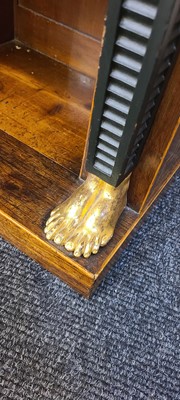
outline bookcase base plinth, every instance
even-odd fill
[[[79,179],[64,168],[2,131],[0,131],[1,155],[1,165],[2,177],[0,203],[0,235],[38,262],[73,288],[87,298],[91,295],[111,266],[117,259],[122,249],[123,244],[137,225],[161,191],[178,168],[178,148],[177,143],[178,137],[177,134],[170,148],[145,205],[143,211],[139,214],[135,213],[131,208],[126,207],[117,225],[114,236],[107,246],[101,249],[97,255],[93,255],[88,259],[74,257],[63,248],[57,246],[53,243],[47,241],[43,232],[44,224],[48,214],[55,205],[69,196],[76,187],[80,184]]]

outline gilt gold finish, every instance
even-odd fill
[[[44,231],[48,240],[52,240],[57,244],[65,246],[66,250],[74,253],[74,256],[79,257],[82,255],[87,258],[92,254],[90,253],[96,254],[101,246],[105,246],[109,241],[112,238],[117,221],[123,210],[127,201],[127,192],[129,185],[130,176],[127,177],[119,186],[115,188],[90,173],[86,180],[66,201],[59,205],[52,211],[50,216],[46,223]]]

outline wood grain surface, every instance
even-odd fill
[[[178,157],[173,155],[173,151],[176,151],[177,145],[175,142],[168,166],[168,171],[165,175],[166,165],[164,165],[163,182],[159,181],[151,195],[151,200],[141,214],[136,214],[133,210],[126,208],[119,220],[113,238],[106,247],[100,249],[98,255],[93,255],[88,259],[81,258],[77,259],[62,247],[47,241],[43,232],[44,225],[51,209],[64,200],[79,186],[80,182],[76,175],[69,171],[65,168],[55,163],[6,133],[0,131],[0,167],[1,171],[0,190],[0,234],[20,249],[43,265],[50,271],[58,276],[83,295],[89,297],[100,282],[111,266],[118,259],[123,244],[133,230],[141,219],[164,185],[176,170],[178,165]]]
[[[74,260],[69,259],[65,253],[63,253],[46,241],[43,232],[44,223],[48,213],[52,207],[52,198],[54,205],[68,197],[73,190],[77,187],[78,183],[77,177],[71,172],[51,161],[15,139],[1,131],[0,134],[0,166],[1,170],[0,191],[0,233],[5,239],[9,240],[15,245],[56,274],[62,279],[78,290],[86,295],[88,290],[92,285],[94,277],[88,270],[85,270]]]
[[[130,186],[128,194],[129,202],[130,206],[137,211],[140,211],[144,206],[151,189],[155,181],[157,175],[166,156],[168,150],[177,131],[180,119],[180,55],[179,55],[167,86],[150,133],[137,166],[133,172],[131,178]]]
[[[74,171],[78,176],[82,157],[87,130],[94,85],[94,81],[77,72],[68,69],[66,66],[56,62],[16,43],[13,43],[0,47],[0,113],[0,127],[11,135],[70,170]],[[76,157],[73,156],[75,151]]]
[[[59,1],[55,0],[19,0],[19,6],[24,7],[30,10],[40,14],[45,17],[53,20],[85,34],[91,36],[100,40],[102,35],[104,19],[107,9],[108,0],[63,0]]]
[[[145,210],[148,209],[154,200],[154,198],[158,196],[162,190],[167,184],[176,171],[180,168],[180,120],[179,120],[173,133],[174,134],[175,133],[174,137],[171,144],[168,149],[167,153],[160,168],[147,197],[144,206]]]
[[[77,259],[63,248],[47,241],[43,232],[44,224],[51,210],[60,202],[66,199],[81,183],[78,177],[87,129],[94,85],[93,80],[60,64],[16,43],[11,43],[0,48],[0,130],[0,168],[1,172],[0,183],[0,234],[9,241],[57,275],[84,296],[89,297],[118,257],[124,243],[162,189],[179,166],[179,152],[178,148],[179,136],[177,110],[174,101],[179,102],[179,93],[176,88],[178,80],[176,66],[161,104],[161,113],[157,115],[149,141],[147,141],[141,161],[141,167],[135,171],[137,180],[132,183],[129,197],[134,205],[144,205],[139,214],[127,206],[118,222],[113,238],[106,247],[101,249],[97,255],[92,255],[88,260],[81,258]]]
[[[29,9],[17,5],[15,9],[15,36],[16,38],[30,47],[54,59],[64,63],[70,67],[87,75],[95,78],[97,74],[98,64],[101,46],[100,41],[96,39],[55,21],[52,19],[46,18],[42,15],[36,13]],[[57,2],[57,4],[61,4],[61,2]]]

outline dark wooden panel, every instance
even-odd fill
[[[137,166],[133,172],[131,179],[129,191],[129,203],[131,207],[138,211],[141,210],[145,203],[148,195],[153,185],[155,179],[166,155],[174,136],[175,136],[178,125],[178,119],[180,115],[180,93],[179,89],[180,85],[180,56],[179,56],[166,89],[149,136],[148,138]]]
[[[108,0],[63,0],[59,1],[55,0],[19,0],[19,5],[23,6],[49,18],[62,23],[74,29],[96,38],[100,39],[102,35],[104,22],[104,17],[106,13]]]
[[[18,6],[16,9],[16,36],[18,39],[32,48],[37,50],[55,59],[64,63],[72,68],[92,77],[96,77],[100,50],[100,42],[79,32],[65,26],[57,23],[27,9]]]
[[[14,36],[14,21],[13,4],[13,0],[1,0],[0,3],[0,43],[4,43],[4,42],[12,40]]]
[[[4,130],[21,141],[74,172],[78,175],[84,148],[94,84],[93,80],[85,77],[76,71],[69,71],[68,67],[52,60],[36,52],[15,44],[8,44],[1,47],[0,54],[0,127]],[[74,158],[74,150],[76,154]]]
[[[179,127],[177,128],[175,136],[169,148],[165,158],[164,159],[163,163],[158,173],[145,203],[145,208],[149,207],[153,201],[154,200],[155,192],[157,197],[161,191],[167,184],[175,172],[179,169],[180,165],[180,117],[177,125]]]
[[[92,285],[93,278],[92,274],[85,270],[74,261],[68,259],[67,255],[63,254],[44,239],[43,228],[45,215],[51,206],[52,198],[57,202],[67,197],[77,187],[78,183],[77,177],[65,169],[59,166],[8,135],[0,131],[0,166],[1,170],[0,191],[0,234],[38,261],[43,263],[46,267],[78,290],[87,296],[87,288]]]

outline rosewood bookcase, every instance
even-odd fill
[[[179,167],[179,141],[180,129],[179,125],[180,95],[180,57],[177,58],[140,158],[132,174],[128,197],[128,204],[119,220],[114,236],[107,246],[87,260],[81,257],[77,259],[63,248],[47,241],[43,232],[45,222],[50,211],[61,201],[65,200],[79,185],[86,174],[85,167],[86,156],[85,145],[89,133],[88,126],[93,106],[92,102],[98,68],[104,25],[104,18],[107,12],[107,0],[91,1],[49,0],[2,0],[0,6],[0,159],[1,166],[0,183],[0,234],[9,241],[83,295],[89,297],[118,257],[127,239],[162,190]]]

